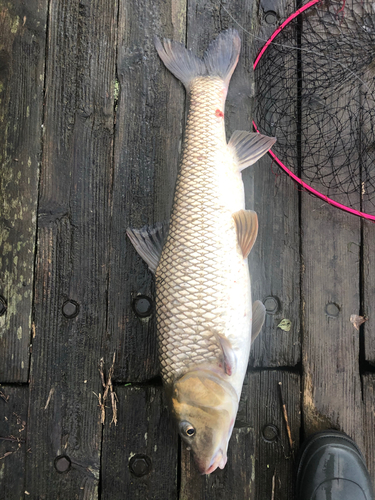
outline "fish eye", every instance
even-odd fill
[[[195,435],[196,431],[196,430],[193,425],[188,422],[182,422],[180,425],[180,429],[183,435],[187,436],[188,437],[192,437]]]
[[[185,431],[188,436],[191,437],[195,434],[195,430],[193,426],[191,426],[187,428],[186,431]]]

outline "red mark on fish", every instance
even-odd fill
[[[219,109],[216,109],[215,114],[218,117],[222,118],[224,117],[224,113]]]

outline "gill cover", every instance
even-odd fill
[[[176,382],[173,387],[172,402],[173,411],[177,421],[180,435],[191,449],[199,471],[203,474],[208,474],[214,471],[217,467],[224,468],[227,458],[227,447],[232,432],[238,405],[238,398],[232,386],[217,374],[207,370],[198,369],[187,373]]]

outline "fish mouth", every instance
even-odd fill
[[[203,467],[203,471],[201,468],[201,473],[202,475],[206,475],[210,474],[215,471],[218,467],[222,470],[224,468],[227,462],[227,457],[226,452],[225,454],[221,448],[214,456],[208,468]]]

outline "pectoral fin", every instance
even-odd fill
[[[232,150],[237,162],[239,171],[241,171],[254,163],[266,153],[272,146],[276,142],[276,138],[270,137],[257,133],[252,133],[244,131],[235,131],[232,136],[228,144],[229,149]]]
[[[255,342],[254,341],[257,337],[260,332],[265,320],[266,310],[264,304],[260,301],[258,300],[254,302],[252,309],[252,330],[251,343]]]
[[[226,374],[230,376],[235,372],[237,364],[237,359],[230,342],[225,336],[219,334],[215,334],[215,335],[219,342],[223,352],[224,364],[224,369]]]
[[[256,212],[249,210],[241,210],[233,214],[234,222],[235,220],[238,242],[240,247],[242,251],[243,257],[246,258],[250,252],[253,246],[257,236],[258,230],[258,220]]]
[[[136,229],[128,228],[126,232],[133,245],[137,252],[147,264],[150,270],[155,274],[157,266],[159,262],[165,240],[168,233],[168,223],[164,222],[165,223],[157,223],[153,226],[145,226],[140,229]]]

